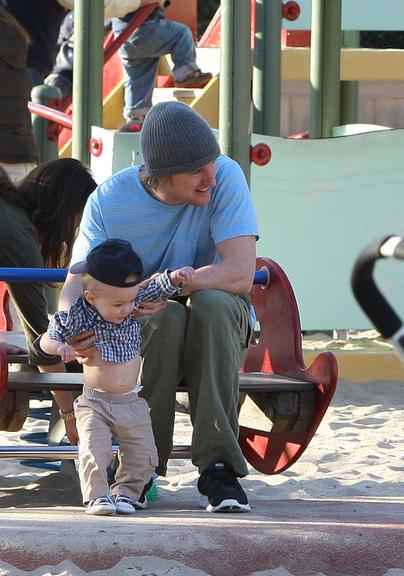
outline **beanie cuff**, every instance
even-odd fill
[[[156,167],[150,168],[147,162],[144,163],[148,175],[154,177],[163,176],[167,176],[181,173],[192,172],[201,168],[215,161],[219,157],[220,153],[219,145],[217,148],[204,157],[199,159],[184,163],[175,166],[165,167]]]

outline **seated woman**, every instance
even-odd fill
[[[67,158],[46,162],[35,168],[15,187],[11,182],[5,171],[0,167],[0,267],[67,267],[70,260],[72,246],[86,200],[95,188],[96,183],[87,169],[78,160]],[[48,322],[48,305],[43,285],[39,283],[18,283],[8,283],[8,290],[22,325],[27,342],[30,365],[37,367],[40,372],[58,372],[65,371],[65,365],[61,362],[59,357],[47,356],[34,349],[33,343],[38,336],[47,330]],[[53,395],[61,412],[71,412],[74,400],[70,392],[54,391]],[[77,434],[74,419],[65,422],[67,436],[72,443],[77,443]]]

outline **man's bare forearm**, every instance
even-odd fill
[[[248,293],[251,289],[254,276],[256,260],[256,253],[255,249],[256,243],[255,237],[239,237],[224,242],[218,245],[218,252],[221,259],[216,263],[204,266],[196,270],[195,280],[189,284],[189,288],[188,292],[192,292],[202,289],[214,289],[226,291],[238,294],[243,294]]]

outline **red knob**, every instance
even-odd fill
[[[283,3],[282,11],[282,15],[286,20],[293,21],[299,18],[301,11],[299,4],[295,1],[289,1],[284,4]]]
[[[103,144],[101,138],[90,137],[89,142],[89,153],[94,156],[98,157],[101,155],[103,148]]]
[[[271,156],[271,150],[268,144],[260,143],[250,148],[250,162],[254,163],[259,166],[263,166],[270,162]]]

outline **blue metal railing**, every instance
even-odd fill
[[[0,280],[7,282],[64,282],[67,274],[67,269],[43,268],[14,268],[0,267]],[[268,269],[263,269],[256,272],[254,278],[254,284],[262,285],[264,286],[268,285],[269,275]]]

